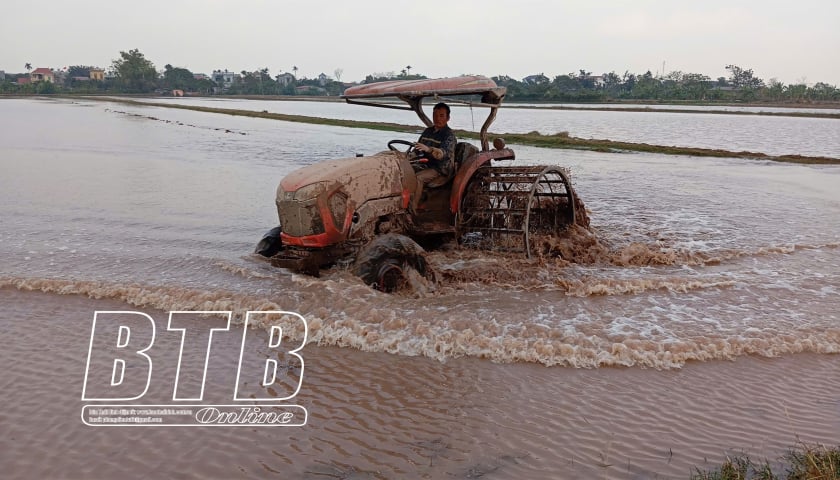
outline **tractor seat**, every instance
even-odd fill
[[[457,142],[455,149],[455,159],[454,157],[455,165],[455,172],[459,169],[465,160],[471,156],[479,152],[478,148],[471,144],[466,142]]]
[[[454,167],[450,176],[446,178],[443,177],[428,183],[427,187],[432,188],[436,188],[444,186],[452,180],[464,161],[471,156],[479,152],[478,148],[471,144],[466,142],[458,142],[455,147],[454,160]]]

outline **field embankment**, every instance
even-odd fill
[[[558,148],[616,152],[640,152],[692,156],[731,158],[744,158],[802,164],[840,164],[840,158],[799,155],[771,155],[759,152],[737,151],[692,147],[655,145],[644,143],[623,142],[605,139],[586,139],[569,136],[567,131],[552,135],[544,135],[537,132],[528,133],[516,133],[492,134],[504,138],[508,143],[548,148]],[[229,109],[180,104],[139,101],[109,97],[99,97],[95,100],[114,102],[138,106],[149,106],[197,111],[211,113],[314,124],[410,133],[416,133],[420,126],[389,123],[335,119],[236,109]],[[478,133],[462,130],[456,130],[456,135],[461,138],[478,139]]]

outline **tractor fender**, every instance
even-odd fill
[[[487,164],[492,160],[512,160],[516,158],[513,150],[506,148],[492,150],[479,152],[464,160],[453,181],[450,199],[450,209],[453,214],[457,213],[460,207],[462,196],[467,185],[477,170]]]

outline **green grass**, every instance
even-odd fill
[[[741,455],[728,458],[719,468],[709,471],[702,471],[698,469],[691,480],[840,480],[840,447],[830,447],[802,444],[786,454],[775,469],[767,460],[757,463],[745,455]]]
[[[840,164],[840,158],[798,155],[770,155],[758,152],[740,151],[740,152],[717,149],[657,145],[597,139],[585,139],[569,136],[568,131],[552,135],[543,135],[538,132],[530,132],[523,134],[491,134],[490,137],[503,137],[507,143],[548,148],[575,149],[608,152],[639,152],[688,156],[755,159],[790,163],[813,164]],[[149,106],[197,111],[211,113],[294,122],[405,133],[417,133],[423,128],[418,125],[405,125],[390,123],[332,119],[328,118],[303,116],[235,109],[229,109],[156,102],[141,102],[133,100],[109,97],[84,97],[89,99],[120,103],[138,106]],[[459,138],[476,140],[480,137],[475,132],[456,130],[456,134]]]

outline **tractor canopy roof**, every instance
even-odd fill
[[[482,102],[496,105],[500,104],[507,88],[497,86],[493,80],[483,76],[462,76],[457,77],[434,79],[406,80],[398,80],[359,85],[348,88],[342,96],[350,103],[360,99],[395,97],[404,100],[412,98],[451,96],[482,95]]]
[[[422,106],[423,100],[428,97],[432,98],[435,102],[440,101],[478,106],[489,107],[490,112],[480,131],[483,149],[487,150],[487,130],[493,121],[506,93],[506,87],[500,87],[492,80],[483,76],[461,76],[448,78],[411,80],[398,80],[359,85],[346,89],[342,96],[347,103],[414,111],[426,126],[431,126],[432,122],[423,111]],[[397,105],[386,102],[394,99],[401,100],[408,105]],[[382,99],[387,101],[376,101],[376,99]]]

